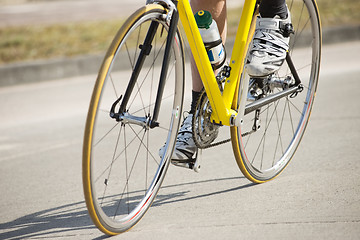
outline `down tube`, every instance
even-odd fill
[[[187,38],[202,81],[213,111],[212,116],[212,120],[216,123],[226,125],[230,125],[230,117],[236,113],[226,108],[220,91],[217,84],[214,73],[212,69],[211,65],[198,29],[196,22],[188,0],[179,0],[178,5],[178,9],[181,21],[183,25],[185,32]]]
[[[233,73],[226,83],[223,95],[221,93],[219,89],[210,63],[206,52],[198,29],[194,17],[188,0],[180,0],[178,6],[181,21],[184,27],[185,32],[198,69],[211,105],[213,109],[212,119],[217,123],[225,125],[231,125],[230,119],[237,115],[236,111],[231,109],[231,105],[234,97],[235,90],[238,85],[239,76],[243,60],[246,54],[249,31],[252,20],[256,2],[256,0],[245,0],[243,9],[236,37],[230,65]]]

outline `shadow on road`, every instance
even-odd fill
[[[0,224],[0,229],[3,233],[0,233],[0,239],[10,239],[37,238],[51,238],[54,236],[64,238],[75,238],[79,235],[76,231],[95,228],[88,214],[84,201],[74,203],[48,209],[24,216],[9,222]],[[177,191],[177,188],[183,188],[184,186],[195,185],[223,181],[235,181],[244,177],[228,177],[230,178],[211,179],[202,181],[182,183],[171,185],[164,185],[161,189],[172,189],[174,193],[170,194],[161,194],[161,190],[152,207],[158,207],[162,205],[213,196],[240,190],[254,185],[256,184],[251,183],[232,188],[215,191],[204,194],[187,197],[185,196],[191,191]],[[104,236],[95,239],[101,239],[106,238],[106,236]]]
[[[226,189],[225,189],[204,194],[192,196],[190,197],[186,197],[186,193],[190,191],[176,192],[174,190],[174,194],[161,195],[161,190],[160,190],[155,201],[152,206],[154,207],[159,206],[165,204],[180,202],[185,201],[197,199],[223,194],[244,189],[255,185],[257,184],[251,183],[243,185],[232,188]],[[188,185],[191,185],[207,183],[223,181],[236,180],[244,178],[245,177],[232,177],[228,178],[224,178],[212,179],[201,181],[184,183],[180,184],[172,185],[166,185],[161,188],[163,189],[177,187]]]
[[[6,223],[0,224],[0,229],[6,233],[0,233],[0,239],[19,239],[37,237],[41,237],[43,238],[52,236],[54,234],[61,237],[67,237],[76,236],[73,231],[93,228],[90,218],[88,216],[84,201],[65,205],[59,207],[53,208],[30,214]]]

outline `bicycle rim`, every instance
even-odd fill
[[[264,106],[259,111],[259,120],[256,124],[257,131],[252,131],[255,124],[255,112],[245,115],[241,127],[231,127],[232,144],[234,152],[239,168],[248,179],[256,183],[260,183],[265,182],[274,178],[283,171],[292,158],[301,140],[307,125],[311,112],[317,87],[319,74],[321,49],[321,29],[318,11],[315,1],[309,0],[292,0],[286,2],[291,13],[292,23],[296,33],[290,37],[290,47],[289,52],[298,74],[302,82],[304,89],[295,96],[288,96]],[[288,76],[292,76],[288,65],[286,61],[276,75],[280,79],[284,79]],[[242,79],[245,83],[249,83],[249,76],[243,72]],[[246,94],[243,94],[238,101],[248,101]],[[283,90],[276,87],[273,91],[274,94]]]
[[[133,90],[126,106],[126,113],[139,118],[151,119],[156,97],[167,35],[168,26],[161,18],[165,12],[161,6],[155,5],[149,5],[140,9],[132,15],[119,31],[107,53],[97,79],[91,101],[86,125],[83,152],[83,180],[85,197],[89,213],[94,223],[100,230],[109,235],[114,235],[128,230],[138,222],[153,202],[163,180],[169,164],[180,122],[182,108],[184,85],[184,64],[182,42],[180,37],[177,33],[171,52],[171,57],[159,114],[157,121],[159,125],[153,128],[127,120],[118,121],[110,117],[110,110],[115,101],[125,94],[126,89],[140,51],[140,45],[144,42],[147,32],[152,21],[158,22],[159,26],[152,42],[152,48],[142,67]],[[165,143],[165,150],[160,157],[159,150]],[[115,112],[119,109],[120,100]]]

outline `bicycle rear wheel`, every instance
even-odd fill
[[[297,71],[303,87],[303,91],[292,95],[290,94],[277,100],[263,106],[254,111],[247,113],[245,109],[249,104],[251,99],[247,97],[247,93],[251,87],[251,80],[244,71],[241,81],[245,84],[240,84],[238,100],[238,108],[241,103],[245,103],[238,112],[243,115],[241,127],[231,127],[231,138],[235,157],[239,167],[243,174],[250,180],[256,183],[260,183],[265,182],[274,178],[283,171],[290,161],[299,145],[308,123],[318,83],[321,49],[321,28],[319,15],[315,0],[292,0],[286,2],[291,13],[292,22],[295,32],[290,38],[290,44],[289,55],[295,67],[295,71],[291,71],[288,63],[285,62],[279,71],[275,74],[274,78],[279,80],[294,79],[293,73]],[[268,92],[267,96],[273,95],[285,90],[281,87],[277,86]],[[250,82],[249,86],[246,85]]]
[[[169,164],[180,123],[182,109],[184,86],[184,61],[182,41],[178,33],[175,34],[175,40],[172,46],[169,66],[161,102],[161,106],[156,123],[153,122],[154,114],[154,107],[157,97],[160,74],[169,25],[163,20],[166,13],[165,9],[159,5],[147,5],[136,12],[129,18],[117,34],[106,55],[95,85],[91,101],[86,124],[83,149],[83,182],[85,198],[89,213],[94,223],[100,230],[109,235],[114,235],[128,230],[138,222],[153,202],[163,180]],[[164,153],[159,157],[159,149],[166,143]],[[145,56],[144,62],[139,64],[140,55]],[[131,88],[130,83],[136,74],[136,81]],[[146,39],[150,40],[151,46],[145,43]]]

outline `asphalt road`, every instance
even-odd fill
[[[235,162],[230,145],[204,151],[204,161],[200,174],[185,169],[170,167],[158,199],[139,224],[126,233],[113,239],[325,239],[360,239],[360,106],[360,79],[360,59],[356,53],[360,53],[360,41],[344,44],[324,46],[320,82],[311,120],[301,146],[289,167],[276,180],[255,186],[242,176]],[[0,88],[0,239],[101,239],[106,237],[94,227],[88,215],[83,198],[81,175],[81,153],[83,132],[86,113],[95,75]]]

